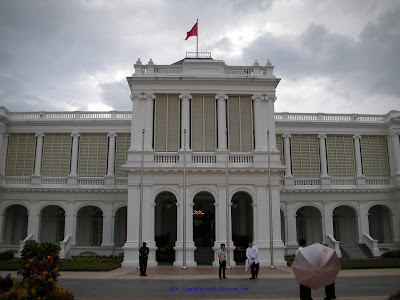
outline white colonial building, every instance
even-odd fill
[[[386,249],[400,248],[400,111],[392,111],[384,115],[308,113],[274,113],[275,92],[280,80],[273,73],[273,65],[260,66],[257,61],[251,66],[227,66],[223,61],[211,59],[210,53],[202,53],[203,58],[187,58],[171,65],[155,65],[151,59],[146,65],[137,60],[134,74],[127,78],[131,92],[132,112],[11,112],[0,106],[0,250],[18,251],[28,239],[61,242],[62,257],[80,254],[118,255],[124,253],[124,266],[138,265],[139,240],[146,241],[151,250],[149,265],[156,265],[168,245],[173,245],[173,265],[183,265],[183,232],[186,232],[186,264],[191,267],[201,263],[217,263],[216,253],[221,242],[228,243],[232,250],[251,241],[259,248],[261,265],[269,265],[272,225],[275,264],[284,264],[284,254],[294,253],[300,238],[306,238],[309,244],[319,242],[333,247],[339,255],[354,257],[365,255],[378,256]],[[230,258],[231,266],[239,256],[238,248]],[[268,156],[270,160],[271,186],[269,182]]]

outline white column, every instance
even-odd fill
[[[75,229],[77,225],[76,223],[77,221],[76,215],[74,210],[75,206],[74,207],[74,202],[70,201],[66,203],[68,204],[67,205],[65,213],[65,237],[66,237],[71,234],[71,243],[76,246],[76,236]]]
[[[326,143],[325,145],[326,139],[326,134],[321,134],[317,137],[319,138],[320,154],[321,172],[321,177],[328,177],[327,167],[326,148]]]
[[[360,219],[359,238],[361,244],[363,241],[363,234],[369,234],[369,220],[368,215],[369,215],[367,207],[367,201],[359,201],[360,209]]]
[[[101,247],[104,248],[111,248],[114,246],[113,239],[112,234],[113,236],[113,225],[112,218],[113,214],[112,207],[112,202],[105,202],[103,206],[103,230]]]
[[[254,119],[255,151],[265,151],[266,149],[266,138],[264,132],[265,134],[265,128],[262,119],[264,117],[262,114],[262,104],[261,100],[263,99],[263,96],[259,95],[255,95],[251,98],[253,99],[254,109]]]
[[[114,174],[115,164],[115,141],[117,134],[115,133],[111,133],[109,134],[108,135],[109,139],[108,158],[108,169],[107,176],[112,177],[116,174]]]
[[[275,126],[274,107],[274,103],[276,99],[277,98],[273,95],[274,96],[266,96],[265,98],[267,101],[267,114],[266,118],[268,123],[267,127],[270,131],[270,146],[271,150],[276,149],[276,133]]]
[[[77,133],[73,133],[71,134],[72,138],[72,146],[71,163],[71,167],[70,176],[77,176],[78,158],[79,137],[80,135]]]
[[[293,177],[291,171],[291,160],[290,145],[290,141],[291,135],[289,134],[283,134],[284,142],[284,149],[283,147],[285,164],[286,166],[285,177]]]
[[[153,121],[154,112],[153,114],[154,107],[154,103],[155,95],[153,94],[147,94],[144,96],[146,100],[146,106],[145,135],[145,139],[144,144],[145,142],[144,149],[147,151],[152,151],[153,149],[152,145],[153,131]]]
[[[156,251],[157,249],[155,241],[155,199],[152,199],[152,193],[150,185],[144,185],[143,198],[144,199],[143,204],[143,224],[142,228],[143,232],[143,241],[147,243],[147,247],[149,247],[150,253],[149,252],[148,266],[157,266],[156,257]]]
[[[260,266],[264,265],[265,266],[269,264],[269,227],[269,219],[268,194],[266,186],[257,186],[256,189],[257,205],[253,207],[255,214],[253,215],[256,219],[257,233],[257,239],[253,239],[255,244],[259,250],[259,254]]]
[[[5,215],[4,211],[1,211],[0,214],[0,245],[4,244],[4,237],[5,221]]]
[[[0,176],[5,175],[5,169],[7,156],[8,138],[9,134],[7,134],[6,130],[1,130],[0,133]]]
[[[391,133],[389,136],[389,145],[390,152],[389,159],[391,163],[391,172],[392,176],[399,176],[400,174],[400,148],[399,133]]]
[[[183,151],[184,143],[184,131],[186,128],[186,150],[190,150],[190,141],[191,137],[190,124],[190,99],[193,97],[189,94],[182,94],[178,97],[180,98],[182,102],[181,121],[181,151]]]
[[[356,164],[356,177],[357,185],[365,185],[365,178],[363,175],[362,166],[361,155],[360,142],[361,136],[359,135],[355,135],[353,136],[354,142],[355,164]]]
[[[132,112],[131,135],[131,146],[130,150],[137,151],[141,151],[142,147],[142,134],[144,128],[145,130],[146,108],[145,101],[143,101],[143,96],[138,93],[131,94],[132,106]]]
[[[44,134],[42,133],[37,133],[35,136],[37,137],[36,152],[35,163],[34,176],[41,176],[41,168],[42,158],[43,140]]]
[[[123,247],[124,251],[124,260],[121,266],[138,266],[139,262],[139,220],[140,200],[140,196],[139,185],[132,185],[128,185],[128,190],[127,221],[127,240]],[[130,174],[128,177],[128,184],[129,184],[129,180]]]
[[[218,115],[218,147],[217,151],[225,151],[226,147],[227,147],[227,143],[225,130],[227,129],[226,117],[227,112],[226,107],[227,95],[223,94],[224,95],[217,95],[216,97],[217,101]]]
[[[38,239],[38,233],[39,229],[38,222],[39,217],[38,212],[38,202],[36,201],[31,201],[30,204],[30,208],[28,218],[28,222],[27,235],[28,235],[32,234],[34,239]]]
[[[286,246],[289,248],[293,249],[293,253],[295,252],[294,250],[298,248],[297,234],[296,221],[296,215],[295,202],[287,202],[287,235],[286,240],[287,238]]]
[[[329,235],[330,235],[334,236],[333,223],[333,213],[332,209],[331,204],[330,202],[323,202],[323,211],[324,215],[323,217],[324,225],[323,223],[325,234],[323,237],[323,243],[327,243],[328,238],[326,237]]]

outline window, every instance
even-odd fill
[[[386,136],[362,136],[360,140],[362,163],[363,171],[363,175],[367,177],[388,177],[389,175],[388,148],[387,150]]]
[[[79,144],[78,169],[78,176],[83,177],[104,177],[107,171],[108,137],[106,133],[84,133],[80,135]]]
[[[191,125],[192,134],[191,136],[192,140],[191,142],[193,152],[216,152],[216,101],[215,96],[199,96],[193,96],[191,103]]]
[[[294,177],[303,178],[315,178],[320,176],[319,142],[317,135],[292,135],[291,142],[291,151],[292,169],[292,173]]]
[[[36,144],[36,139],[35,134],[29,133],[26,134],[20,133],[18,134],[10,134],[9,138],[7,154],[6,171],[6,176],[29,176],[33,175],[34,169],[35,160]]]
[[[118,133],[116,139],[115,163],[115,171],[116,177],[125,177],[128,175],[122,170],[121,166],[125,164],[127,159],[127,151],[129,150],[130,146],[131,138],[131,134],[127,133]]]
[[[44,136],[43,148],[42,169],[42,176],[47,177],[68,177],[70,170],[70,162],[71,152],[72,138],[70,134],[52,133],[46,133]]]
[[[355,177],[355,162],[354,153],[353,136],[341,136],[329,135],[326,139],[327,162],[328,168],[328,174],[333,177]]]

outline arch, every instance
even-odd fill
[[[14,202],[6,204],[3,209],[3,213],[5,214],[8,208],[9,208],[15,205],[19,205],[23,207],[27,210],[28,216],[30,213],[30,207],[21,201],[14,201]]]
[[[322,243],[323,239],[322,214],[318,206],[314,205],[310,205],[306,204],[299,207],[296,211],[296,225],[297,241],[304,238],[307,242],[307,244]]]
[[[119,209],[124,208],[122,207],[127,207],[128,204],[126,203],[122,203],[120,204],[115,207],[114,206],[113,213],[113,217],[115,217],[115,215]]]
[[[79,207],[76,212],[77,217],[76,236],[77,246],[100,246],[102,242],[103,222],[103,210],[97,205],[88,204],[84,204]]]
[[[75,215],[78,215],[79,211],[83,208],[86,207],[91,206],[95,207],[99,209],[104,213],[104,209],[101,207],[102,206],[96,203],[90,202],[89,203],[85,203],[81,204],[76,207],[75,208],[75,212],[74,210]]]
[[[368,211],[369,231],[372,238],[376,239],[380,243],[387,243],[392,242],[392,235],[393,237],[392,228],[392,224],[391,211],[389,207],[385,205],[381,204],[377,204],[370,207]]]
[[[3,234],[5,244],[13,244],[11,245],[19,244],[20,241],[26,238],[27,234],[28,224],[28,219],[29,211],[25,205],[18,204],[7,205],[4,211],[5,212]]]
[[[175,261],[175,252],[173,248],[175,246],[177,239],[177,217],[178,213],[177,206],[177,198],[175,194],[170,191],[165,191],[158,193],[154,201],[156,205],[155,206],[154,235],[157,248],[156,253],[156,260],[159,262],[171,264]]]
[[[178,193],[180,192],[174,189],[175,188],[167,187],[164,186],[159,188],[154,192],[153,191],[153,195],[154,203],[159,194],[166,192],[169,192],[174,195],[176,199],[179,199],[180,194]]]
[[[336,203],[336,204],[332,206],[332,215],[334,211],[334,210],[339,207],[342,206],[347,206],[351,208],[355,211],[356,215],[359,215],[360,211],[359,213],[359,208],[355,205],[352,203]]]
[[[252,203],[256,203],[255,198],[256,200],[256,194],[250,189],[246,187],[237,187],[231,191],[229,196],[231,200],[232,198],[236,193],[241,192],[247,193],[250,197],[252,201]]]
[[[44,203],[39,206],[38,205],[38,210],[39,214],[42,214],[44,209],[45,209],[50,206],[57,206],[63,209],[65,213],[67,211],[65,206],[63,204],[57,203],[53,203],[54,201],[51,202],[48,202]]]
[[[61,206],[57,204],[48,204],[42,206],[40,210],[40,218],[39,223],[40,221],[39,240],[41,241],[52,242],[54,241],[59,242],[64,240],[65,232],[65,209]]]
[[[246,191],[240,189],[232,196],[231,201],[232,205],[231,208],[231,225],[232,239],[236,248],[234,257],[236,262],[244,262],[246,258],[244,250],[246,249],[249,242],[254,240],[254,219],[253,200],[250,194]]]
[[[295,212],[297,212],[300,208],[308,206],[306,207],[312,207],[317,209],[321,215],[322,217],[323,213],[323,208],[321,207],[316,203],[302,203],[298,204],[295,208]]]
[[[218,199],[218,196],[216,191],[208,187],[206,187],[202,186],[202,187],[197,188],[192,192],[191,199],[195,200],[194,199],[198,194],[205,193],[209,193],[213,198],[215,203],[215,199]]]
[[[373,207],[379,205],[383,206],[387,208],[391,216],[392,215],[394,214],[393,209],[390,205],[389,203],[375,202],[372,203],[370,203],[367,207],[367,211],[368,211]]]
[[[352,205],[343,204],[345,205],[337,205],[333,210],[333,225],[334,235],[335,239],[341,242],[341,245],[353,245],[358,243],[358,233],[359,229],[358,222],[358,212],[356,208]]]
[[[115,210],[114,217],[114,245],[117,247],[122,247],[125,243],[127,239],[127,205],[121,205]]]

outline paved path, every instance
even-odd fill
[[[99,299],[117,299],[121,300],[132,299],[169,299],[174,298],[191,299],[195,298],[212,299],[298,299],[299,287],[290,267],[280,267],[274,270],[266,268],[260,268],[259,279],[255,280],[248,280],[250,274],[244,272],[243,267],[236,267],[226,272],[229,279],[223,280],[218,279],[218,268],[212,267],[199,267],[183,270],[179,268],[167,267],[148,268],[148,277],[138,277],[139,270],[135,268],[124,267],[108,272],[61,272],[60,286],[73,291],[78,300]],[[340,271],[336,284],[337,299],[356,300],[366,299],[371,300],[383,300],[400,288],[400,269],[371,269],[369,270],[344,270]],[[323,288],[312,292],[314,300],[323,299],[324,294]],[[10,272],[0,271],[0,275],[4,276]]]

